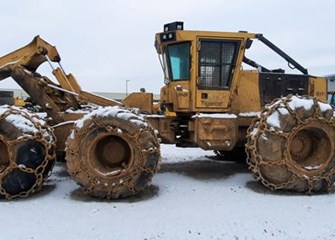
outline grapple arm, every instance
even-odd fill
[[[48,43],[38,36],[36,36],[32,41],[32,42],[25,46],[19,49],[0,58],[0,80],[2,80],[9,77],[12,70],[19,66],[23,66],[29,70],[35,72],[38,67],[49,58],[52,62],[60,62],[61,59],[58,53],[56,48]]]
[[[0,80],[11,77],[32,97],[34,101],[40,105],[44,111],[49,112],[52,117],[55,117],[55,114],[66,110],[71,107],[74,109],[80,108],[80,102],[88,102],[100,105],[107,106],[122,105],[122,104],[111,99],[108,99],[83,91],[75,78],[72,74],[66,74],[60,64],[60,56],[56,48],[48,43],[38,36],[36,36],[31,43],[0,58]],[[59,84],[57,84],[49,80],[45,77],[40,76],[36,71],[39,66],[46,61],[49,62],[52,68],[52,72]],[[58,63],[59,67],[53,69],[52,62]],[[49,106],[53,106],[51,111]]]

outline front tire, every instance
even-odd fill
[[[126,197],[137,194],[150,184],[152,178],[157,170],[160,157],[159,143],[157,135],[152,127],[141,117],[125,109],[112,107],[105,107],[96,110],[78,120],[67,141],[66,154],[67,165],[70,174],[84,189],[84,191],[93,196],[101,198],[114,199]]]

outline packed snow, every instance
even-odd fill
[[[7,119],[5,120],[13,124],[20,130],[24,133],[28,133],[33,134],[37,132],[38,132],[38,130],[34,125],[33,123],[23,116],[18,114],[16,115],[10,114],[12,115],[8,115],[5,119]]]
[[[123,110],[120,108],[116,106],[117,107],[99,107],[93,111],[86,115],[75,123],[75,127],[79,128],[83,128],[84,122],[90,119],[97,117],[110,117],[112,118],[117,116],[117,117],[131,122],[135,124],[140,124],[138,125],[145,124],[143,125],[147,124],[143,122],[145,120],[141,117],[136,115],[138,117],[134,118],[135,115],[131,112],[127,110]],[[141,121],[137,120],[139,119],[143,121]]]
[[[321,111],[324,112],[329,111],[327,110],[332,110],[332,109],[331,105],[327,103],[322,103],[320,102],[318,103]]]
[[[239,113],[238,116],[241,117],[260,117],[260,112],[241,112],[243,113]]]
[[[250,134],[251,136],[255,136],[259,133],[259,129],[260,128],[257,127],[253,128],[253,129]]]
[[[71,239],[89,240],[87,239],[139,239],[143,240],[172,239],[257,239],[335,239],[334,219],[335,213],[335,207],[334,194],[316,195],[312,196],[282,192],[272,192],[263,187],[253,179],[245,164],[225,161],[218,161],[210,160],[207,156],[213,156],[212,152],[199,149],[180,149],[170,145],[162,145],[162,163],[160,171],[155,175],[152,185],[139,196],[117,201],[105,201],[86,196],[79,187],[67,174],[64,163],[58,163],[55,168],[51,177],[40,192],[28,198],[9,201],[2,200],[0,208],[2,218],[1,231],[1,239],[32,239],[36,240]]]
[[[303,107],[304,109],[308,111],[309,110],[313,107],[314,103],[313,99],[302,99],[296,96],[292,96],[291,100],[288,104],[289,107],[293,110]]]
[[[268,116],[266,121],[268,125],[272,126],[270,127],[275,127],[280,128],[281,126],[280,119],[278,118],[282,115],[288,115],[289,113],[287,109],[283,108],[278,108],[277,110],[272,113],[272,114]]]
[[[274,111],[269,117],[268,115],[267,122],[266,120],[267,124],[269,124],[271,126],[280,128],[280,124],[279,115],[278,111]]]
[[[218,113],[208,114],[201,113],[197,114],[191,117],[194,118],[214,118],[229,119],[233,119],[238,117],[234,114],[222,113]]]
[[[6,114],[9,113],[10,109],[12,109],[13,113],[7,115],[5,118],[6,121],[14,125],[21,131],[25,134],[29,134],[32,135],[38,132],[40,130],[38,129],[37,129],[35,124],[37,123],[43,125],[45,124],[45,121],[40,118],[40,116],[29,113],[26,109],[22,109],[17,107],[10,107],[7,105],[3,105],[1,106],[0,107],[0,115]],[[31,120],[28,118],[30,116]]]
[[[310,170],[315,170],[320,169],[321,166],[322,168],[323,164],[319,164],[321,165],[311,166],[304,166],[305,169]]]

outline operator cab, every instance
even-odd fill
[[[198,85],[200,89],[218,89],[229,88],[233,71],[233,67],[236,62],[240,41],[236,40],[206,39],[200,39],[198,49],[199,47],[199,70]],[[165,67],[165,73],[167,81],[174,81],[189,80],[190,78],[191,55],[190,50],[191,44],[190,40],[185,42],[177,42],[166,46],[163,50],[163,63]],[[164,33],[161,34],[161,41],[163,42],[176,41],[176,33],[172,31],[183,30],[183,22],[176,22],[164,25]]]
[[[242,31],[238,32],[220,32],[184,30],[183,22],[175,22],[164,25],[163,32],[156,34],[155,46],[160,58],[161,65],[164,73],[165,85],[161,90],[161,101],[170,111],[178,113],[191,114],[202,112],[224,113],[242,111],[255,111],[260,107],[249,108],[250,104],[243,104],[242,98],[237,98],[239,91],[244,94],[248,91],[258,91],[258,96],[252,96],[256,107],[256,102],[262,106],[279,97],[291,94],[308,95],[314,95],[313,91],[308,92],[309,75],[306,69],[262,35]],[[251,47],[254,38],[258,40],[286,61],[289,67],[301,72],[297,74],[287,74],[281,69],[272,70],[246,57],[244,52]],[[243,68],[243,63],[254,68],[249,71]],[[249,85],[240,86],[242,81],[249,81]],[[237,111],[232,110],[235,103]],[[324,92],[321,93],[326,98]]]
[[[241,65],[243,58],[244,49],[248,40],[255,35],[247,33],[231,33],[196,31],[184,31],[183,22],[174,22],[164,25],[163,32],[156,34],[156,40],[155,45],[160,58],[166,85],[161,91],[162,101],[171,111],[178,112],[223,112],[228,111],[231,92],[231,87],[238,74],[235,70],[236,66]]]

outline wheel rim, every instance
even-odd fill
[[[293,132],[289,138],[288,145],[288,159],[291,164],[295,168],[301,171],[306,174],[310,173],[314,175],[318,172],[322,172],[323,170],[328,164],[332,157],[332,153],[331,151],[334,147],[334,143],[327,131],[327,125],[321,123],[317,121],[310,121]]]
[[[94,169],[99,173],[105,175],[118,175],[130,167],[133,158],[132,149],[130,145],[127,140],[122,137],[118,135],[104,135],[99,137],[94,141],[92,146],[90,150],[89,158],[91,159],[91,163]]]

